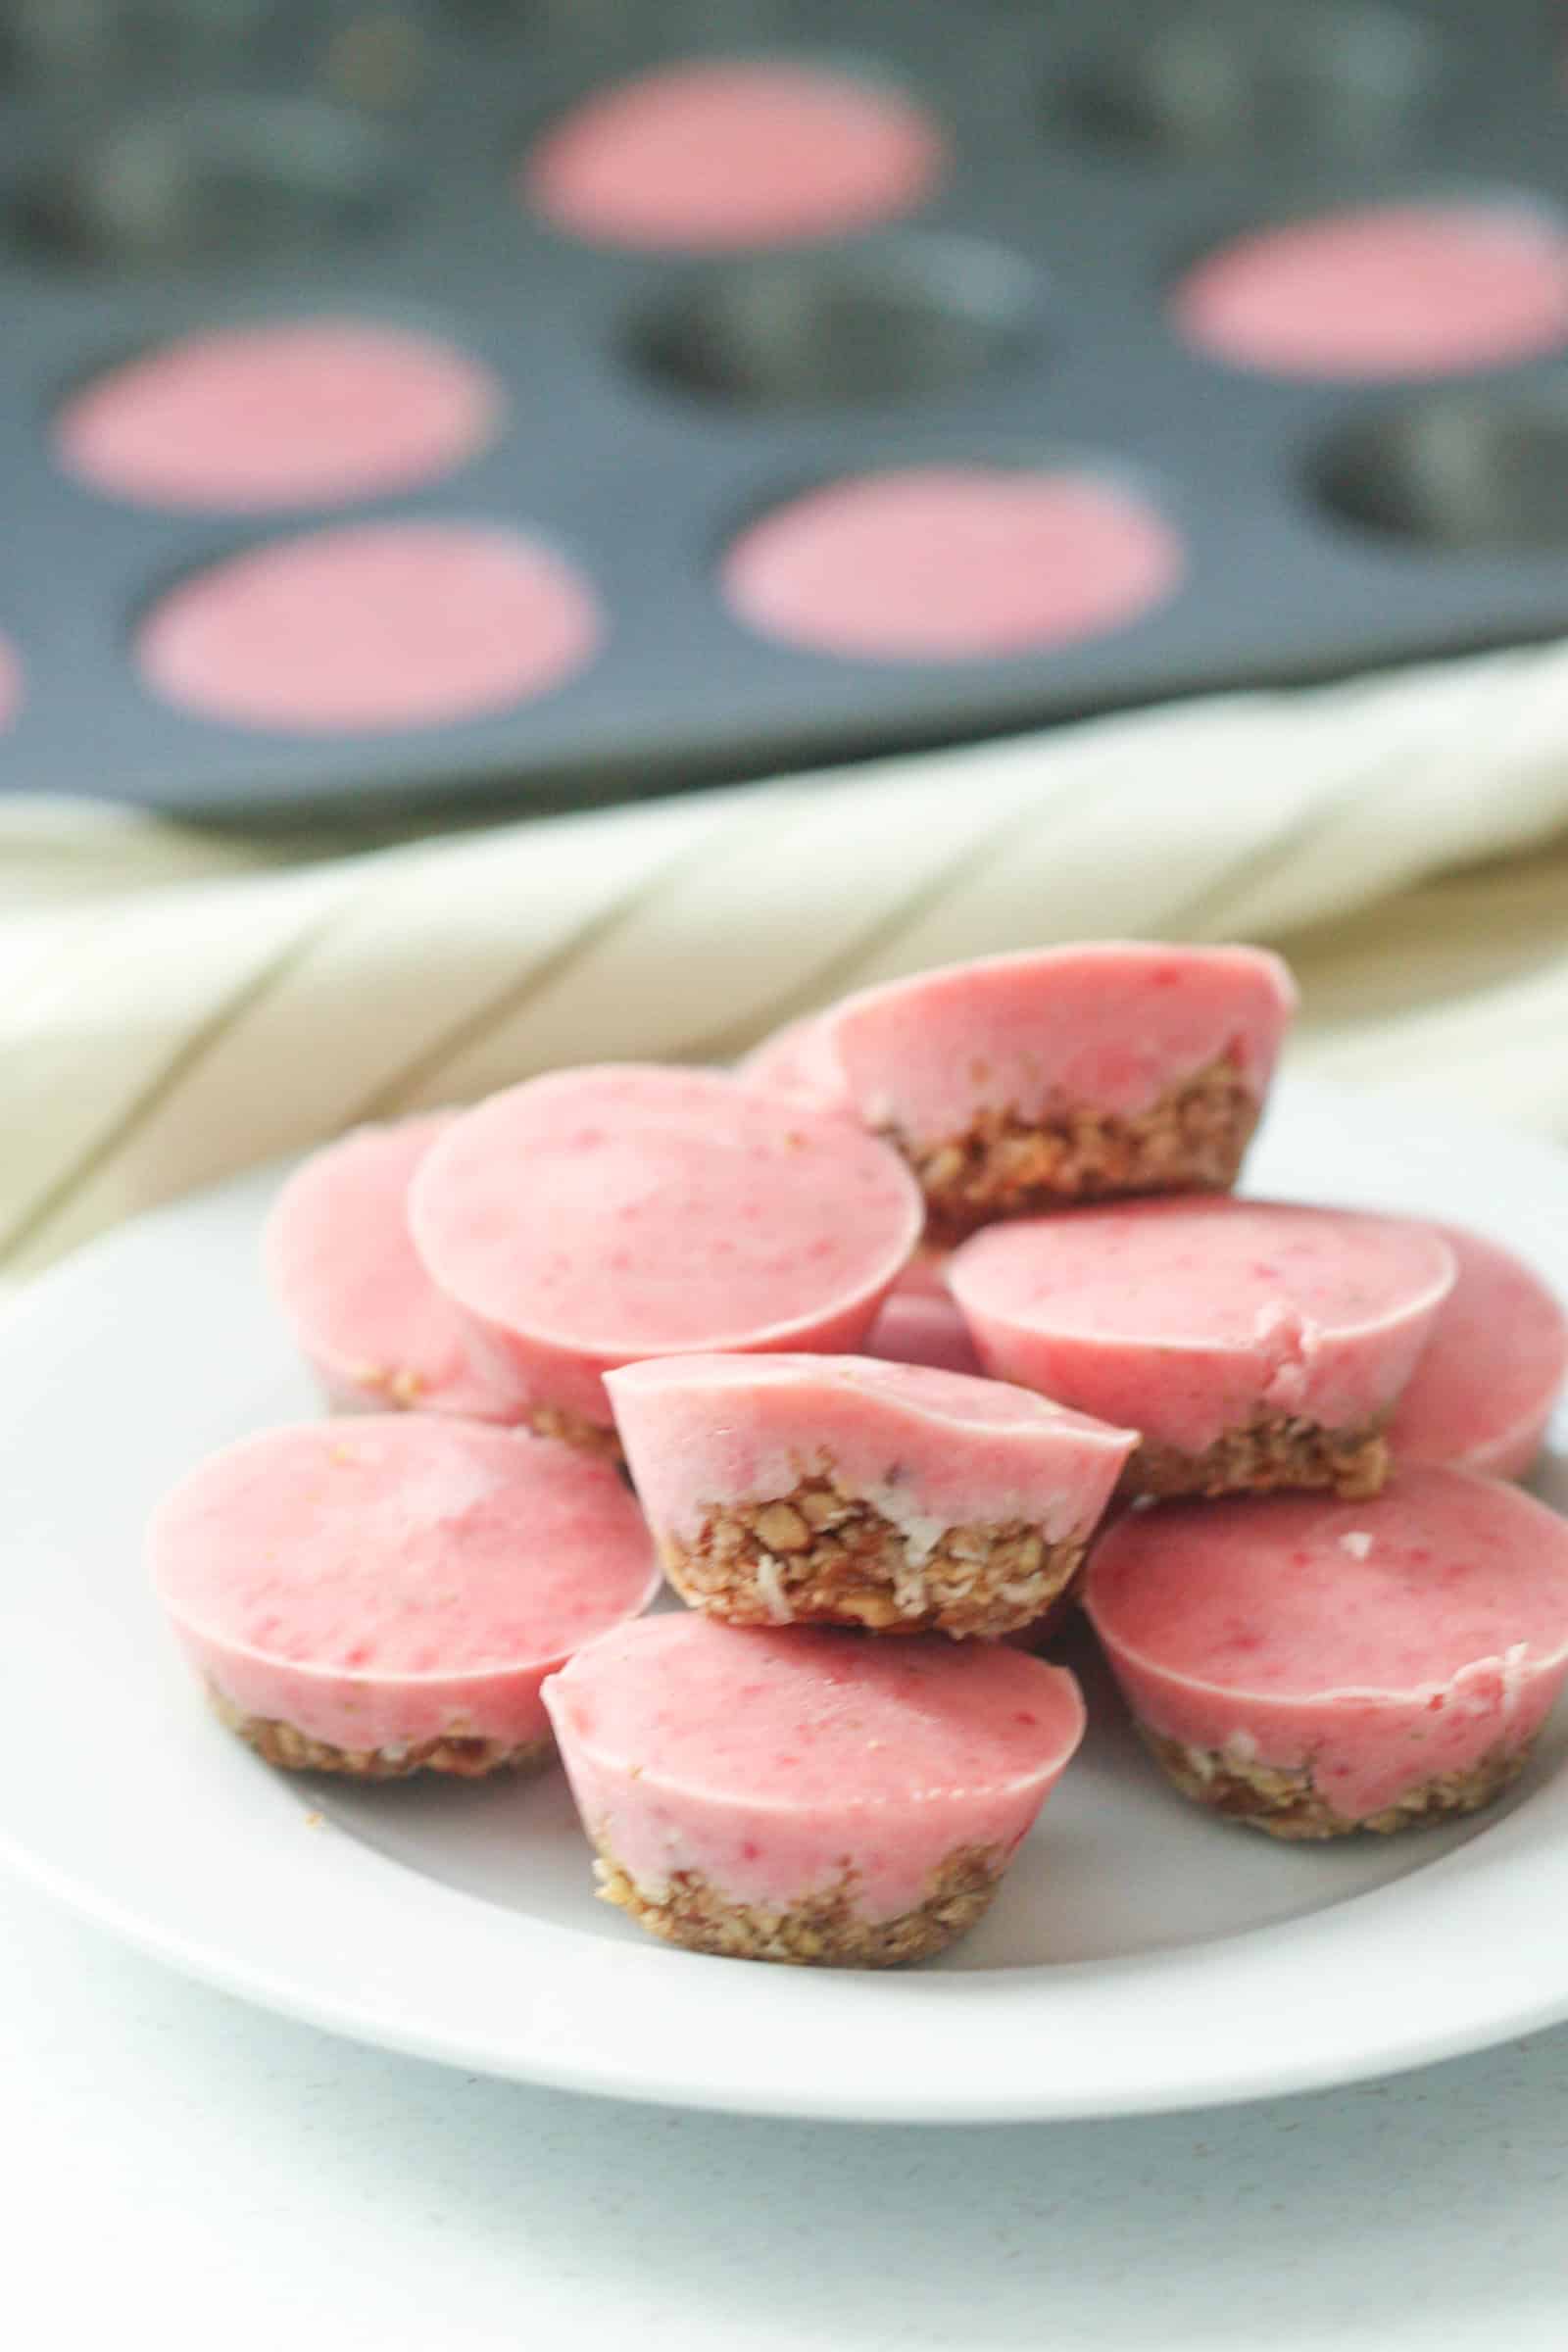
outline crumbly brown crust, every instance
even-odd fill
[[[624,1455],[618,1434],[614,1428],[595,1423],[586,1417],[553,1405],[542,1405],[534,1408],[525,1416],[524,1425],[540,1436],[555,1439],[610,1461],[617,1468],[624,1468]]]
[[[1381,1492],[1391,1465],[1390,1449],[1379,1424],[1352,1430],[1335,1429],[1295,1417],[1266,1417],[1226,1433],[1199,1454],[1189,1454],[1156,1441],[1143,1440],[1128,1461],[1119,1486],[1122,1495],[1163,1498],[1267,1493],[1279,1490],[1331,1489],[1344,1499],[1366,1499]]]
[[[1446,1818],[1471,1813],[1493,1801],[1516,1780],[1529,1758],[1531,1742],[1509,1750],[1495,1746],[1468,1770],[1441,1774],[1410,1788],[1391,1806],[1357,1820],[1339,1813],[1316,1791],[1310,1767],[1281,1768],[1238,1757],[1233,1751],[1200,1750],[1139,1726],[1141,1735],[1168,1778],[1185,1795],[1203,1806],[1288,1841],[1321,1840],[1364,1831],[1386,1836],[1406,1829],[1437,1825]]]
[[[339,1417],[392,1411],[417,1411],[426,1391],[417,1373],[359,1368],[354,1375],[357,1386],[323,1385],[328,1410]],[[524,1413],[518,1425],[610,1460],[617,1469],[624,1466],[624,1453],[616,1431],[560,1407],[542,1404]]]
[[[957,1638],[1001,1635],[1032,1623],[1070,1583],[1084,1557],[1084,1538],[1047,1544],[1038,1527],[1019,1519],[948,1528],[928,1556],[913,1558],[905,1533],[868,1501],[840,1486],[830,1466],[802,1479],[787,1497],[708,1506],[694,1544],[665,1538],[661,1547],[668,1579],[690,1603],[710,1615],[738,1625],[839,1624],[898,1635],[936,1631]]]
[[[257,1751],[270,1764],[284,1770],[319,1772],[377,1782],[406,1778],[422,1769],[470,1780],[505,1769],[526,1774],[548,1766],[556,1752],[552,1736],[512,1747],[500,1741],[455,1734],[407,1747],[386,1745],[376,1749],[353,1750],[317,1740],[285,1722],[246,1714],[214,1686],[207,1686],[210,1700],[220,1721]]]
[[[1225,1191],[1234,1184],[1260,1114],[1260,1103],[1231,1062],[1221,1058],[1168,1088],[1147,1110],[1125,1114],[1069,1102],[1024,1118],[1013,1106],[982,1109],[962,1132],[934,1142],[914,1142],[893,1126],[886,1132],[918,1176],[928,1203],[927,1240],[952,1246],[990,1221],[1045,1212],[1068,1203],[1181,1191]]]
[[[868,1921],[855,1908],[855,1872],[849,1871],[829,1888],[803,1896],[782,1910],[729,1900],[698,1873],[676,1872],[659,1896],[644,1890],[617,1861],[603,1835],[595,1837],[600,1898],[626,1910],[645,1930],[684,1948],[728,1957],[816,1967],[890,1968],[936,1954],[975,1925],[988,1907],[1006,1867],[997,1848],[970,1846],[956,1848],[930,1877],[928,1893],[917,1907],[887,1920]]]

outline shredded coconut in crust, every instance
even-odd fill
[[[847,1491],[826,1468],[802,1479],[788,1496],[706,1506],[695,1541],[666,1537],[661,1546],[667,1576],[682,1596],[709,1615],[739,1625],[840,1624],[898,1634],[940,1631],[956,1638],[1002,1635],[1032,1623],[1071,1582],[1085,1556],[1086,1534],[1050,1545],[1038,1526],[1018,1519],[950,1527],[929,1544],[891,1521],[866,1496]]]
[[[317,1740],[287,1723],[245,1714],[215,1687],[208,1685],[208,1696],[220,1720],[245,1741],[270,1764],[284,1770],[321,1772],[369,1781],[400,1780],[423,1769],[470,1780],[504,1769],[525,1774],[545,1768],[555,1758],[555,1743],[551,1735],[511,1748],[501,1741],[455,1734],[410,1746],[390,1745],[365,1750],[347,1749]]]
[[[674,1872],[661,1894],[642,1887],[618,1862],[602,1834],[595,1837],[599,1897],[627,1911],[645,1930],[686,1949],[729,1957],[807,1966],[883,1968],[906,1965],[937,1953],[974,1926],[989,1906],[1006,1863],[995,1847],[962,1846],[954,1850],[928,1880],[929,1892],[919,1906],[887,1920],[867,1920],[856,1909],[856,1874],[849,1870],[831,1887],[802,1896],[783,1909],[729,1900],[697,1872]]]
[[[1241,1755],[1235,1746],[1219,1751],[1192,1747],[1139,1725],[1140,1734],[1164,1772],[1184,1795],[1212,1810],[1288,1841],[1322,1840],[1362,1831],[1388,1835],[1476,1811],[1495,1799],[1520,1776],[1530,1756],[1531,1742],[1508,1750],[1496,1745],[1469,1769],[1439,1775],[1411,1788],[1393,1804],[1359,1820],[1341,1815],[1316,1791],[1310,1766],[1292,1769],[1266,1765]]]
[[[1390,1449],[1379,1424],[1355,1430],[1333,1429],[1297,1417],[1268,1417],[1225,1433],[1200,1454],[1189,1454],[1157,1441],[1143,1440],[1127,1463],[1118,1492],[1125,1497],[1166,1498],[1195,1495],[1211,1497],[1234,1493],[1261,1494],[1283,1489],[1331,1489],[1344,1499],[1366,1499],[1379,1494],[1391,1469]]]
[[[927,1199],[927,1240],[953,1246],[987,1223],[1052,1210],[1066,1201],[1092,1201],[1154,1193],[1228,1190],[1234,1184],[1262,1108],[1229,1060],[1219,1059],[1173,1085],[1143,1112],[1121,1113],[1070,1102],[1024,1118],[1013,1106],[981,1109],[959,1134],[932,1142],[916,1142],[891,1123],[882,1131],[913,1167]]]

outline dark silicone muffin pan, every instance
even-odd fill
[[[719,6],[466,0],[434,16],[185,0],[182,97],[144,43],[105,41],[90,73],[63,67],[41,0],[11,0],[1,113],[7,157],[0,420],[9,494],[0,562],[0,630],[21,656],[25,698],[0,739],[0,791],[82,793],[206,817],[326,812],[352,805],[567,804],[971,736],[1206,688],[1298,679],[1559,630],[1568,618],[1568,364],[1555,355],[1423,385],[1278,381],[1221,366],[1179,340],[1163,298],[1192,256],[1260,223],[1350,205],[1478,199],[1568,208],[1568,101],[1560,13],[1549,5],[1209,0],[1115,10],[978,0],[738,0]],[[136,622],[169,584],[239,551],[329,522],[416,515],[490,520],[554,544],[594,587],[607,622],[599,657],[564,686],[504,715],[369,736],[270,732],[186,715],[147,691],[130,657]],[[1174,524],[1187,554],[1179,591],[1127,626],[1049,652],[954,662],[846,660],[764,641],[725,610],[715,569],[731,535],[774,503],[834,478],[922,462],[1085,467],[1137,488]],[[162,513],[120,503],[66,477],[51,457],[48,420],[69,389],[128,355],[222,322],[317,315],[423,327],[494,370],[507,395],[500,434],[462,468],[408,495],[257,516]],[[532,138],[580,97],[662,61],[707,56],[795,59],[892,81],[924,104],[951,141],[951,172],[915,215],[867,231],[710,260],[588,247],[529,216],[515,179]]]

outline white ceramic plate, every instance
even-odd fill
[[[1165,1790],[1136,1747],[1089,1658],[1096,1727],[979,1930],[944,1962],[902,1975],[813,1973],[710,1960],[666,1949],[592,1899],[587,1860],[559,1773],[532,1784],[348,1788],[275,1776],[211,1720],[166,1636],[144,1583],[140,1528],[159,1491],[213,1446],[316,1406],[257,1278],[256,1234],[275,1174],[192,1199],[97,1245],[25,1294],[0,1325],[0,1851],[92,1919],[193,1974],[323,2026],[466,2068],[637,2098],[793,2115],[945,2121],[1104,2115],[1246,2098],[1368,2076],[1486,2044],[1568,2014],[1568,1739],[1560,1726],[1508,1804],[1478,1822],[1408,1838],[1291,1848],[1206,1818]],[[1364,1105],[1298,1087],[1284,1093],[1250,1169],[1249,1189],[1451,1214],[1514,1244],[1568,1293],[1567,1162],[1528,1140],[1396,1124]],[[1541,1490],[1568,1505],[1568,1449],[1560,1431]]]

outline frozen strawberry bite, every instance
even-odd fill
[[[1396,1409],[1389,1434],[1396,1461],[1433,1462],[1506,1478],[1524,1476],[1536,1460],[1568,1368],[1568,1320],[1554,1296],[1529,1267],[1499,1246],[1461,1228],[1441,1227],[1456,1260],[1456,1284],[1438,1315],[1431,1338]]]
[[[1388,1832],[1477,1809],[1511,1783],[1568,1674],[1568,1524],[1515,1489],[1464,1472],[1418,1466],[1397,1473],[1375,1502],[1287,1496],[1126,1514],[1095,1549],[1084,1603],[1145,1739],[1175,1785],[1194,1800],[1284,1838],[1326,1838],[1359,1829]]]
[[[410,1212],[415,1245],[434,1281],[462,1310],[482,1363],[514,1395],[518,1415],[569,1434],[612,1425],[602,1375],[620,1364],[670,1353],[858,1347],[919,1238],[919,1193],[897,1155],[847,1119],[748,1090],[729,1075],[648,1065],[608,1065],[554,1073],[504,1092],[461,1118],[430,1153],[415,1178]]]
[[[884,1303],[865,1343],[866,1353],[886,1360],[979,1376],[985,1372],[963,1318],[950,1295],[896,1288]]]
[[[627,1460],[671,1583],[694,1605],[735,1624],[854,1623],[879,1632],[996,1636],[1031,1622],[1071,1580],[1136,1440],[1014,1387],[939,1370],[852,1356],[710,1354],[634,1364],[606,1378]]]
[[[917,975],[850,997],[825,1019],[824,1043],[863,1122],[895,1143],[914,1167],[926,1194],[932,1237],[953,1241],[988,1222],[1084,1200],[1232,1185],[1258,1119],[1296,996],[1281,960],[1258,950],[1102,943],[1004,956]]]
[[[920,1249],[893,1286],[863,1346],[866,1353],[892,1361],[928,1365],[935,1369],[983,1376],[984,1368],[946,1281],[947,1251],[935,1249]]]
[[[989,1371],[1142,1435],[1123,1483],[1128,1494],[1163,1495],[1329,1486],[1348,1495],[1375,1493],[1388,1471],[1385,1427],[1454,1280],[1453,1252],[1436,1229],[1405,1220],[1275,1203],[1182,1200],[1109,1205],[1062,1217],[997,1226],[972,1238],[950,1260],[949,1283]]]
[[[827,1109],[852,1108],[838,1066],[827,1042],[823,1015],[815,1014],[791,1021],[765,1038],[735,1065],[735,1075],[745,1085]]]
[[[1082,1737],[1085,1711],[1071,1675],[997,1643],[868,1642],[847,1633],[740,1631],[689,1614],[655,1618],[598,1641],[546,1686],[545,1697],[579,1812],[599,1857],[600,1892],[654,1934],[691,1949],[758,1960],[862,1967],[894,1966],[938,1951],[976,1922]]]
[[[407,1414],[280,1428],[243,1441],[203,1463],[175,1488],[153,1518],[149,1546],[156,1589],[220,1718],[272,1764],[384,1781],[423,1769],[467,1777],[548,1761],[553,1741],[539,1688],[579,1646],[647,1607],[658,1588],[658,1569],[644,1522],[614,1468],[552,1441],[472,1422]]]
[[[506,1403],[471,1361],[460,1316],[433,1284],[414,1250],[407,1227],[409,1183],[426,1152],[456,1114],[438,1113],[357,1130],[305,1160],[282,1187],[267,1222],[262,1252],[270,1287],[334,1411],[426,1409],[480,1418],[509,1419]]]

